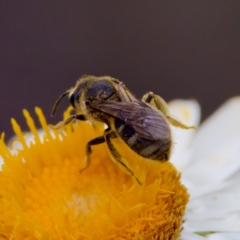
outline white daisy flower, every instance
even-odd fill
[[[236,97],[229,100],[210,117],[199,126],[196,131],[193,130],[183,131],[179,129],[173,128],[174,138],[176,142],[171,161],[182,174],[182,181],[188,189],[190,194],[190,200],[187,206],[186,213],[186,218],[180,240],[199,240],[203,239],[218,240],[236,240],[240,239],[240,190],[239,186],[240,178],[240,97]],[[197,102],[193,101],[175,100],[169,103],[171,113],[187,124],[198,126],[200,117],[200,108]]]
[[[240,193],[238,185],[240,177],[240,97],[235,97],[227,102],[208,119],[195,130],[183,130],[172,127],[175,144],[171,161],[182,174],[181,180],[188,189],[190,195],[190,199],[185,213],[185,221],[180,235],[179,240],[236,240],[240,239]],[[46,229],[36,230],[42,224],[42,220],[46,220],[47,224],[52,224],[55,226],[67,226],[74,225],[68,231],[72,234],[79,231],[79,228],[75,228],[77,218],[65,225],[57,218],[52,223],[47,214],[52,214],[53,207],[57,206],[62,207],[62,201],[55,202],[40,218],[34,218],[35,223],[26,221],[24,213],[20,219],[18,214],[22,214],[22,203],[20,195],[25,199],[22,189],[22,183],[15,179],[20,179],[29,184],[29,175],[31,181],[31,176],[28,168],[35,170],[42,167],[45,158],[47,165],[51,159],[61,159],[59,153],[64,147],[63,145],[54,152],[56,145],[55,138],[51,131],[47,131],[49,135],[45,145],[52,144],[49,148],[42,147],[44,132],[41,130],[37,132],[32,123],[30,125],[31,132],[26,135],[21,134],[16,123],[13,125],[20,138],[24,139],[21,145],[18,141],[13,143],[12,154],[17,154],[15,149],[21,149],[28,156],[27,148],[32,151],[34,162],[31,156],[27,165],[24,159],[14,162],[23,168],[15,168],[10,160],[5,161],[13,171],[8,171],[5,165],[5,174],[10,176],[7,181],[12,180],[15,184],[7,185],[15,189],[11,193],[17,195],[6,194],[5,185],[3,185],[2,190],[6,199],[10,198],[12,201],[3,201],[5,205],[2,211],[8,217],[3,220],[14,226],[13,231],[4,224],[2,230],[5,237],[14,234],[24,237],[26,233],[26,228],[28,234],[32,234],[40,239],[43,232],[47,236],[54,235],[56,230],[55,227],[50,228],[45,232]],[[196,101],[175,100],[169,103],[171,115],[177,118],[186,124],[198,126],[200,121],[200,107]],[[42,191],[49,191],[48,187],[45,189],[36,178],[33,182],[36,189],[26,192],[26,194],[35,195],[35,190],[39,188]],[[63,172],[53,181],[52,177],[46,186],[59,181],[60,177],[65,177],[65,173],[70,165],[66,162]],[[57,192],[54,184],[53,184],[54,196],[58,199],[62,198],[61,191]],[[2,144],[3,155],[7,156],[6,159],[12,158],[6,149],[4,144]],[[75,205],[71,206],[78,209],[79,200],[73,193]],[[27,198],[26,204],[33,208],[38,206],[31,201]],[[66,187],[69,191],[68,181],[63,181],[59,187]],[[46,131],[47,126],[40,113],[39,118]],[[44,198],[38,198],[34,199],[40,204],[44,204]],[[161,239],[165,239],[166,235],[162,235],[161,230],[156,233],[161,235]],[[66,148],[71,146],[76,142],[74,137],[71,142]],[[65,236],[67,230],[61,233],[57,230],[58,235]],[[42,194],[47,197],[51,195],[53,191],[50,189],[49,194]],[[48,171],[46,170],[44,181],[48,178]],[[35,213],[33,210],[30,214],[38,214],[38,207]],[[33,224],[35,230],[32,232],[32,227],[27,224]],[[28,121],[32,120],[25,111]],[[92,234],[91,228],[87,229],[90,235]],[[65,150],[63,155],[72,152]],[[15,178],[18,173],[22,178]],[[80,168],[75,166],[71,171]],[[151,221],[157,216],[147,219]],[[59,138],[58,144],[61,144],[61,138]],[[53,172],[58,172],[55,167]],[[71,128],[68,134],[72,134]],[[35,164],[39,158],[39,164]],[[13,208],[17,213],[12,212]],[[32,145],[32,140],[36,143]],[[26,169],[27,174],[23,174]],[[41,110],[37,109],[38,114]],[[137,208],[141,207],[138,203]],[[76,147],[77,151],[80,147]],[[29,148],[31,145],[33,149]]]

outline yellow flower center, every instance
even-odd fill
[[[174,239],[180,234],[183,215],[189,197],[185,187],[180,182],[180,175],[170,163],[162,163],[141,158],[118,139],[113,143],[123,157],[124,162],[128,165],[142,184],[141,186],[133,177],[129,175],[117,164],[113,162],[109,156],[106,144],[101,144],[92,148],[91,163],[89,167],[80,174],[79,170],[85,166],[85,146],[89,140],[102,135],[104,128],[100,127],[95,128],[87,122],[81,122],[69,125],[62,131],[54,131],[50,130],[40,109],[35,108],[44,132],[43,140],[40,139],[38,132],[28,112],[24,111],[27,123],[34,137],[34,142],[28,146],[18,124],[12,120],[14,130],[23,148],[14,156],[3,142],[3,133],[0,142],[0,154],[4,161],[0,175],[0,239],[7,239],[90,239]]]

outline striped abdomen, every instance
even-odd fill
[[[158,160],[165,161],[169,159],[170,152],[172,143],[170,138],[168,139],[163,139],[153,140],[147,139],[142,137],[134,131],[135,130],[128,125],[127,125],[122,121],[121,120],[116,118],[115,121],[115,127],[116,131],[122,140],[135,152],[142,157],[154,160]]]

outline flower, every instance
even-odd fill
[[[68,125],[62,131],[50,130],[40,109],[36,107],[36,111],[43,130],[39,134],[29,113],[24,109],[24,115],[31,132],[30,137],[24,135],[16,121],[12,119],[13,128],[17,136],[17,140],[12,143],[13,147],[9,150],[4,141],[4,134],[2,134],[0,142],[0,152],[3,162],[0,178],[0,239],[72,239],[163,239],[176,239],[180,233],[185,210],[189,197],[186,188],[180,183],[180,175],[170,162],[147,161],[137,155],[118,139],[114,143],[122,155],[123,160],[134,172],[142,184],[141,185],[131,176],[122,171],[110,158],[105,144],[94,146],[90,166],[80,174],[79,172],[85,165],[85,148],[88,141],[103,134],[104,127],[95,128],[87,122]],[[17,147],[19,151],[13,151]],[[65,115],[69,115],[69,110]]]
[[[207,239],[214,240],[235,240],[240,239],[240,193],[239,189],[240,175],[240,97],[234,97],[228,101],[214,113],[211,117],[201,124],[197,131],[183,131],[175,130],[175,138],[177,142],[171,161],[182,174],[182,181],[187,188],[190,194],[190,200],[186,210],[186,220],[183,226],[184,228],[181,234],[181,239],[186,240],[190,239],[195,240]],[[194,101],[174,101],[169,104],[172,113],[188,124],[193,124],[198,125],[200,117],[200,109],[198,104]]]
[[[66,127],[67,136],[49,131],[40,109],[36,109],[41,123],[46,133],[44,137],[40,134],[40,138],[27,113],[25,113],[29,125],[36,139],[34,144],[29,142],[33,137],[23,137],[14,122],[15,130],[19,139],[24,145],[17,155],[13,156],[2,141],[0,147],[4,160],[3,170],[0,176],[1,185],[0,190],[1,211],[0,220],[0,236],[4,239],[48,239],[50,235],[54,239],[87,239],[88,234],[96,235],[96,230],[102,230],[100,234],[108,234],[109,239],[139,239],[151,239],[145,235],[148,230],[156,228],[156,222],[159,228],[154,232],[149,233],[156,238],[161,234],[161,239],[168,239],[168,235],[164,235],[160,229],[163,225],[170,233],[172,229],[167,227],[175,218],[175,226],[181,226],[182,215],[188,198],[184,188],[178,181],[179,176],[170,164],[162,164],[160,168],[160,178],[156,177],[156,172],[152,174],[153,179],[166,179],[165,188],[157,181],[140,186],[110,161],[104,145],[95,147],[93,153],[91,166],[79,176],[78,171],[83,163],[78,159],[83,159],[85,143],[103,130],[99,129],[93,130],[88,123],[82,123]],[[191,193],[179,239],[184,240],[235,240],[240,239],[240,196],[239,192],[240,170],[240,97],[236,97],[229,100],[208,119],[200,125],[196,131],[192,130],[184,131],[180,129],[173,128],[175,144],[171,161],[182,174],[181,180]],[[198,126],[200,119],[200,108],[197,102],[193,101],[175,100],[169,103],[171,113],[187,124]],[[180,202],[174,212],[170,212],[169,205],[164,205],[176,194]],[[160,194],[163,200],[155,204],[151,199]],[[158,220],[163,216],[168,217],[169,222]],[[142,205],[138,202],[154,204],[147,209],[148,204]],[[79,218],[86,230],[75,220]],[[146,174],[137,169],[136,170],[142,177]],[[167,187],[172,187],[176,193],[169,191]],[[107,199],[105,209],[101,204]],[[134,156],[135,164],[140,160]],[[169,184],[171,179],[174,183],[173,187]],[[173,239],[180,232],[179,227]],[[79,197],[78,191],[85,193]],[[175,215],[179,212],[178,222]],[[89,186],[83,189],[82,185]],[[110,218],[114,221],[107,222]],[[161,210],[157,211],[161,204]],[[14,147],[19,143],[15,142]]]

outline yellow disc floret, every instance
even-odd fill
[[[164,163],[156,162],[141,158],[132,152],[122,143],[116,143],[118,148],[124,153],[125,162],[130,165],[142,183],[142,186],[131,176],[127,174],[115,163],[110,159],[105,143],[93,147],[90,166],[82,172],[78,173],[85,165],[85,145],[90,140],[103,134],[103,127],[94,127],[85,121],[69,125],[60,131],[50,130],[40,109],[36,107],[36,112],[42,126],[43,134],[37,130],[31,117],[25,109],[24,114],[34,140],[28,143],[16,121],[12,119],[12,125],[21,146],[17,154],[13,155],[4,142],[3,133],[0,142],[0,154],[3,159],[2,171],[0,173],[0,239],[39,239],[43,240],[50,239],[54,240],[63,239],[77,240],[84,239],[90,240],[103,239],[176,239],[180,234],[185,208],[189,197],[185,187],[180,183],[180,175],[169,162]]]

